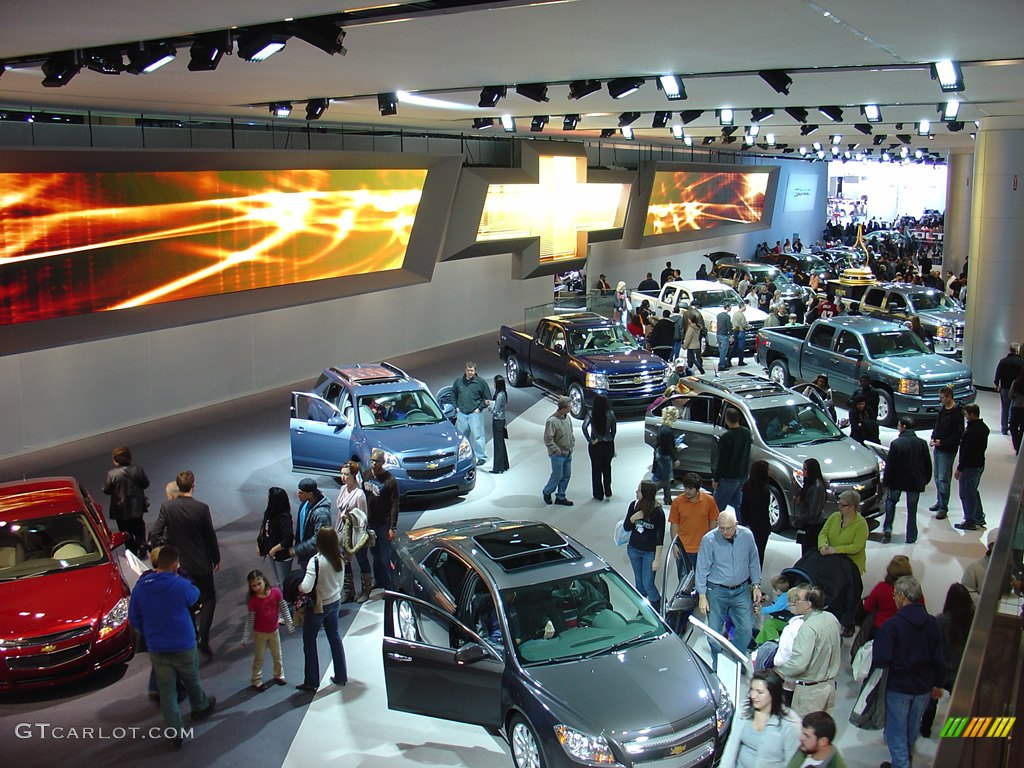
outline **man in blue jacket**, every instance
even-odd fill
[[[191,720],[196,722],[207,718],[214,710],[216,699],[205,694],[200,681],[195,627],[190,608],[199,600],[200,590],[188,580],[178,575],[179,551],[174,545],[166,545],[160,550],[155,570],[144,574],[136,584],[129,602],[129,622],[145,639],[158,684],[162,714],[169,729],[173,732],[172,745],[176,751],[182,744],[182,720],[175,689],[177,677],[181,679],[187,691],[191,707]]]
[[[920,583],[909,575],[898,579],[894,586],[894,598],[898,611],[878,629],[873,648],[873,667],[888,667],[884,736],[892,761],[881,765],[893,768],[909,768],[910,760],[929,698],[941,698],[945,678],[947,674],[941,629],[937,619],[929,614],[922,603],[923,594]]]

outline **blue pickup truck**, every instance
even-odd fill
[[[572,417],[582,418],[596,393],[606,395],[613,407],[644,409],[664,392],[667,366],[661,358],[640,348],[635,339],[622,326],[594,313],[580,312],[542,318],[533,335],[504,325],[501,329],[498,344],[500,357],[504,361],[508,385],[516,387],[524,386],[528,381],[569,396]]]
[[[900,324],[859,315],[849,316],[842,315],[826,320],[818,320],[809,326],[791,326],[763,329],[758,333],[757,352],[759,362],[768,369],[769,377],[786,387],[795,379],[810,381],[820,374],[827,375],[833,391],[848,398],[858,389],[860,377],[867,373],[880,396],[878,419],[882,425],[893,426],[899,416],[933,417],[941,407],[938,390],[949,385],[957,402],[972,403],[977,395],[971,370],[953,359],[931,353],[915,334]]]

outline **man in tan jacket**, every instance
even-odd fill
[[[544,432],[544,442],[551,464],[551,474],[541,493],[546,504],[553,503],[564,506],[572,506],[573,502],[566,498],[566,490],[571,474],[572,454],[575,442],[571,418],[569,416],[570,402],[568,397],[563,396],[558,399],[558,409],[546,420]],[[552,501],[552,493],[556,494]]]
[[[792,614],[805,616],[804,620],[796,636],[790,657],[776,668],[776,672],[796,685],[791,708],[801,716],[820,710],[830,713],[834,706],[836,691],[836,678],[840,669],[841,653],[841,626],[834,615],[824,611],[824,596],[820,588],[804,584],[799,586],[789,605]]]

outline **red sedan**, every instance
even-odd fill
[[[0,690],[43,687],[65,683],[132,659],[135,639],[127,620],[130,589],[119,566],[115,550],[127,542],[127,534],[111,532],[90,495],[73,477],[33,479],[0,484]]]

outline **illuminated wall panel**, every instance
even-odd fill
[[[289,170],[143,172],[0,173],[0,326],[98,312],[402,268],[427,175],[427,169]]]
[[[769,175],[762,173],[728,172],[716,173],[685,171],[656,171],[643,233],[646,236],[711,229],[727,224],[759,223],[763,217]]]

